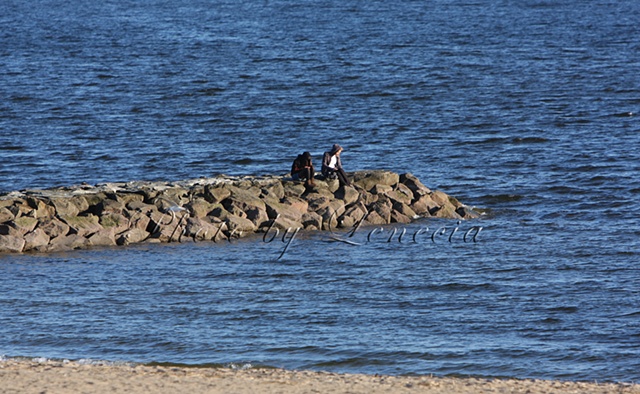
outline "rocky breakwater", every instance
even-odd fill
[[[141,182],[113,183],[13,192],[0,195],[0,253],[53,252],[101,246],[127,245],[142,242],[172,242],[219,241],[265,231],[274,226],[281,229],[325,230],[351,227],[364,218],[363,225],[384,225],[394,223],[408,223],[420,217],[434,217],[456,219],[477,218],[478,214],[454,198],[440,191],[432,191],[411,174],[399,174],[387,171],[362,171],[349,174],[353,182],[352,186],[340,187],[337,181],[316,180],[316,188],[307,191],[302,183],[280,176],[250,177],[233,177],[223,176],[175,182]]]

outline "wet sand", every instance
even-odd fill
[[[403,393],[465,394],[476,393],[527,393],[531,394],[546,393],[640,393],[640,384],[593,383],[532,380],[513,380],[462,378],[406,377],[365,375],[271,369],[187,368],[135,365],[103,365],[48,361],[44,362],[7,360],[0,362],[0,393],[140,393],[213,393],[232,393],[236,394],[253,393],[275,394],[312,393],[347,393],[354,394]]]

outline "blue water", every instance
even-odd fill
[[[367,242],[367,228],[352,237],[361,246],[332,241],[325,233],[300,234],[279,260],[284,245],[278,238],[269,244],[258,237],[227,243],[149,245],[45,255],[0,255],[0,356],[35,357],[207,365],[239,364],[365,373],[460,375],[608,381],[640,381],[640,224],[639,203],[640,139],[640,3],[633,1],[401,1],[163,1],[3,0],[0,11],[0,191],[130,180],[180,180],[220,174],[283,174],[299,151],[310,150],[316,159],[335,142],[345,147],[343,161],[348,170],[381,168],[416,174],[429,188],[442,190],[487,213],[479,220],[463,223],[448,243],[455,222],[426,220],[407,226],[388,242],[392,226]],[[464,242],[463,233],[473,225],[484,226],[476,242]],[[444,225],[449,233],[431,238],[429,234]],[[412,242],[411,234],[427,226],[430,230]]]

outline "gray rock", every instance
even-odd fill
[[[112,226],[111,228],[104,228],[88,237],[88,241],[89,245],[94,246],[115,246],[116,244],[115,234],[116,234],[115,230]]]
[[[226,228],[226,224],[222,222],[218,223],[212,223],[206,219],[194,218],[189,218],[186,223],[184,236],[195,240],[196,241],[217,241],[226,239],[226,235],[220,230]]]
[[[327,230],[334,229],[338,227],[338,220],[340,216],[344,213],[345,209],[344,201],[340,200],[333,200],[325,207],[316,212],[323,218],[322,230]]]
[[[229,215],[226,219],[226,225],[229,232],[235,234],[247,233],[251,233],[256,232],[257,228],[253,222],[248,219],[239,217],[234,215]]]
[[[76,205],[75,205],[71,199],[58,197],[50,200],[51,205],[54,207],[58,216],[65,216],[69,217],[78,215],[80,211]]]
[[[315,212],[308,212],[303,214],[301,218],[301,222],[303,226],[306,230],[320,230],[322,227],[322,222],[323,220],[321,216]]]
[[[70,235],[62,236],[52,239],[49,244],[46,251],[49,252],[57,252],[68,251],[76,249],[83,249],[89,246],[89,241],[85,238],[77,234],[72,234]]]
[[[114,234],[118,234],[126,231],[129,227],[129,219],[122,214],[114,213],[109,213],[104,215],[99,218],[99,223],[104,229],[108,230],[112,230]]]
[[[351,206],[347,207],[344,213],[339,217],[338,224],[338,228],[351,228],[363,218],[367,212],[365,208],[362,204],[352,204]]]
[[[0,223],[4,223],[10,221],[11,221],[15,218],[15,214],[9,209],[6,207],[0,207]]]
[[[416,177],[413,174],[407,173],[400,175],[400,182],[408,187],[412,191],[414,196],[414,200],[418,199],[422,196],[430,194],[431,190],[427,187]]]
[[[99,222],[100,218],[94,215],[90,215],[86,216],[60,216],[60,219],[70,227],[70,231],[83,237],[86,237],[90,235],[103,229]]]
[[[36,228],[35,230],[25,235],[24,240],[25,240],[24,251],[41,251],[45,250],[48,245],[50,241],[50,237],[44,230],[40,228]]]
[[[38,219],[32,217],[22,216],[14,219],[14,220],[0,226],[0,235],[24,236],[26,234],[34,230],[38,223]]]
[[[361,187],[366,191],[370,191],[374,186],[379,185],[386,185],[391,186],[396,185],[399,181],[399,174],[388,171],[380,170],[375,171],[365,171],[357,172],[353,174],[353,183]]]
[[[201,199],[195,199],[186,204],[184,208],[188,209],[192,217],[201,218],[206,217],[212,210],[219,205],[211,203],[203,198]]]
[[[335,198],[345,201],[344,202],[346,206],[355,202],[360,198],[360,194],[356,188],[352,186],[341,186],[336,190],[334,194]]]
[[[213,203],[219,203],[227,198],[231,195],[231,191],[224,185],[207,185],[205,188],[205,197],[208,202]]]
[[[117,245],[126,245],[138,243],[143,241],[147,239],[150,235],[148,232],[139,228],[133,228],[126,231],[118,236],[116,240]]]
[[[393,206],[392,204],[393,211],[397,212],[402,215],[407,217],[411,220],[414,218],[418,217],[417,213],[408,205],[404,203],[400,202],[393,202]]]
[[[408,188],[408,187],[402,184],[397,184],[393,190],[384,193],[384,196],[388,197],[393,203],[397,202],[405,204],[410,205],[413,199],[413,194]]]
[[[64,236],[68,234],[70,230],[70,226],[56,218],[47,218],[43,219],[39,219],[38,227],[45,231],[45,233],[49,235],[50,238],[56,238],[60,236]]]
[[[26,242],[24,238],[10,235],[0,235],[0,253],[20,253],[22,252]]]

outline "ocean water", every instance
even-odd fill
[[[442,190],[485,213],[481,219],[463,223],[428,219],[376,233],[361,228],[348,243],[332,241],[329,233],[301,233],[289,243],[258,236],[229,243],[190,243],[99,249],[60,254],[0,255],[0,356],[174,364],[262,366],[366,373],[475,376],[612,381],[640,381],[640,223],[639,202],[640,140],[640,3],[633,1],[399,1],[165,1],[3,0],[0,11],[0,192],[75,184],[138,180],[180,180],[224,174],[283,174],[300,151],[309,150],[317,162],[333,142],[343,145],[346,170],[385,169],[416,174],[429,188]],[[475,225],[483,228],[475,240],[463,235]]]

